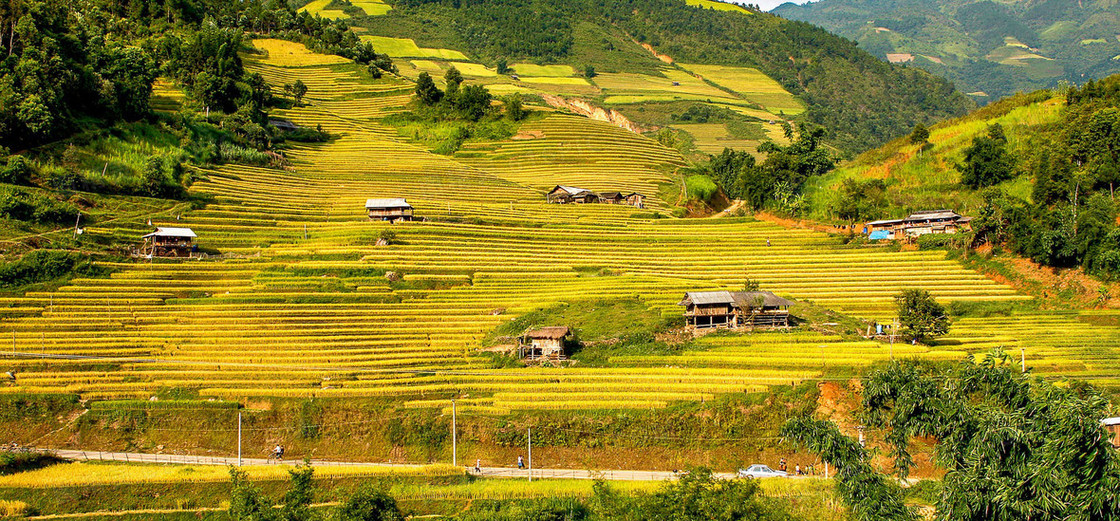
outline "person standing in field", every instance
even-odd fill
[[[517,458],[517,465],[519,469],[524,469],[524,462],[522,456],[519,455]]]

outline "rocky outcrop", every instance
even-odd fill
[[[654,128],[643,128],[631,121],[618,111],[595,106],[586,100],[578,99],[568,99],[554,95],[542,94],[541,97],[551,106],[566,109],[594,120],[607,122],[638,134],[648,131],[657,130]]]

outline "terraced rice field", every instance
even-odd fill
[[[197,388],[201,396],[240,399],[253,396],[392,397],[411,407],[445,407],[449,397],[467,395],[460,409],[497,414],[524,409],[645,408],[799,382],[840,367],[859,368],[894,355],[951,360],[1000,342],[975,333],[994,327],[1052,363],[1047,370],[1103,373],[1109,370],[1116,342],[1094,349],[1066,346],[1059,334],[1040,341],[1005,324],[964,324],[954,330],[955,340],[934,348],[890,347],[872,342],[843,342],[822,335],[780,334],[705,338],[705,349],[673,357],[618,357],[613,368],[494,368],[476,349],[491,329],[524,313],[563,301],[636,297],[664,315],[680,313],[675,303],[685,291],[741,287],[747,278],[779,294],[863,317],[889,319],[893,295],[903,287],[926,287],[942,300],[1009,300],[1025,298],[937,253],[846,247],[821,233],[747,220],[652,219],[651,212],[668,209],[658,191],[684,163],[679,155],[644,137],[576,116],[556,114],[527,123],[521,133],[533,137],[471,146],[455,157],[440,156],[402,140],[377,120],[407,103],[411,84],[392,77],[374,81],[362,69],[274,42],[255,42],[269,53],[246,56],[246,67],[276,85],[302,79],[308,86],[307,105],[279,114],[301,125],[319,125],[338,137],[328,143],[296,146],[287,153],[292,166],[284,170],[231,165],[204,171],[192,190],[212,197],[212,202],[172,223],[196,230],[201,246],[223,252],[223,258],[135,261],[105,265],[115,271],[103,278],[78,278],[59,289],[0,299],[0,344],[35,355],[0,360],[0,368],[16,373],[16,381],[0,392],[73,392],[89,399],[144,397],[164,388]],[[646,193],[648,209],[606,205],[548,205],[543,192],[559,183]],[[362,202],[379,197],[406,197],[428,221],[394,224],[367,221]],[[134,241],[148,229],[145,215],[89,228],[87,233]],[[389,228],[398,236],[390,246],[376,246],[380,231]],[[1076,325],[1077,316],[1057,318]]]
[[[685,69],[709,81],[740,94],[744,98],[760,105],[773,114],[783,113],[789,115],[801,114],[805,109],[804,105],[778,83],[761,72],[753,68],[712,65],[688,64],[679,64]]]
[[[372,43],[378,52],[387,54],[393,58],[429,58],[445,60],[456,60],[469,61],[468,57],[461,52],[456,50],[436,48],[421,48],[410,38],[398,38],[369,35],[362,35],[361,39]]]
[[[350,18],[347,14],[341,10],[335,9],[326,9],[333,0],[314,0],[299,9],[299,11],[320,16],[324,18],[332,20]]]

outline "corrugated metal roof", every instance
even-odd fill
[[[524,336],[528,338],[549,339],[560,339],[569,334],[569,328],[565,326],[552,326],[550,327],[544,327],[526,332]]]
[[[950,210],[934,210],[932,211],[922,211],[913,213],[904,220],[907,221],[921,221],[928,220],[955,219],[961,217],[960,215]]]
[[[1106,418],[1100,421],[1103,426],[1120,425],[1120,417],[1112,417],[1110,418]]]
[[[158,237],[181,237],[196,238],[197,236],[190,228],[170,227],[157,227],[156,231],[143,236],[143,238]]]
[[[581,188],[561,185],[557,185],[550,193],[554,192],[558,189],[562,190],[573,196],[581,193],[590,192],[590,190]]]
[[[762,305],[766,307],[786,307],[791,306],[795,303],[777,296],[770,291],[741,291],[737,292],[725,291],[707,291],[705,292],[687,292],[684,299],[678,305],[703,305],[724,304],[733,305],[740,308],[754,306],[761,297]]]
[[[903,219],[888,219],[882,220],[873,221],[866,223],[869,226],[874,226],[892,224],[897,224],[903,222]]]
[[[368,209],[373,208],[413,208],[404,198],[388,198],[386,199],[367,199],[365,207]]]
[[[761,298],[763,307],[787,307],[791,306],[795,303],[788,300],[777,296],[773,293],[768,291],[746,291],[742,292],[734,292],[737,304],[741,307],[747,307],[755,305]]]
[[[689,303],[696,305],[725,304],[732,304],[736,301],[730,291],[706,291],[704,292],[687,292],[684,299],[681,304],[686,305]]]

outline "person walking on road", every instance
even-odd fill
[[[780,459],[779,464],[779,470],[783,472],[787,472],[787,463],[785,458],[784,457]]]
[[[525,467],[523,458],[519,455],[517,458],[517,465],[519,469],[524,469]]]
[[[474,468],[475,472],[481,474],[480,461],[480,459],[476,459],[476,463]]]

